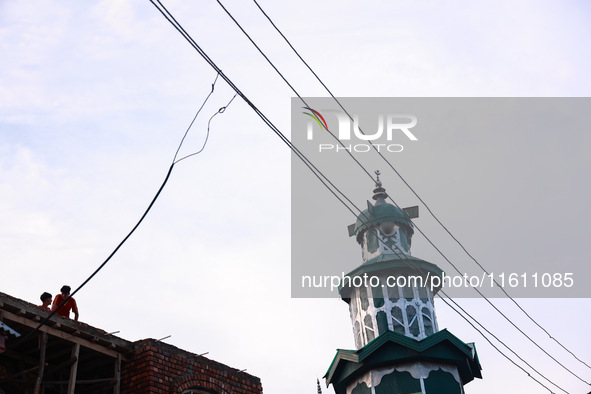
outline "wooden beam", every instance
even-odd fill
[[[4,356],[21,361],[26,362],[26,363],[31,365],[35,365],[36,369],[38,365],[38,360],[35,358],[28,356],[22,354],[13,350],[9,349],[7,349],[5,353],[1,354]]]
[[[2,379],[5,380],[9,380],[7,381],[13,380],[18,377],[29,373],[34,371],[38,369],[38,366],[36,366],[19,372],[13,375],[8,376]]]
[[[39,367],[38,374],[35,385],[34,394],[41,394],[41,384],[43,377],[45,364],[45,360],[47,343],[47,333],[42,331],[40,338],[41,341],[40,346]]]
[[[98,379],[81,380],[77,380],[76,383],[78,385],[87,384],[108,383],[113,382],[114,378],[96,378]],[[42,383],[49,385],[65,385],[69,383],[69,381],[45,381]]]
[[[66,368],[70,368],[77,360],[76,358],[71,358],[57,365],[49,366],[46,371],[46,374],[50,376],[57,372]]]
[[[79,353],[80,349],[80,345],[79,343],[75,343],[72,350],[72,358],[76,358],[76,360],[72,366],[71,367],[70,372],[70,376],[68,386],[67,394],[75,394],[76,379],[78,364]]]
[[[115,375],[114,394],[120,394],[121,378],[121,357],[120,354],[115,363]]]
[[[126,357],[120,353],[116,351],[97,344],[92,342],[58,330],[52,327],[45,325],[39,328],[39,331],[45,332],[56,337],[81,345],[85,347],[107,355],[116,358],[121,354],[122,360],[125,361],[129,361]],[[3,316],[5,319],[25,325],[32,328],[36,328],[39,324],[25,317],[16,315],[10,312],[4,311]]]

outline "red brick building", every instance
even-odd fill
[[[0,394],[104,393],[203,394],[227,393],[248,394],[263,393],[260,379],[247,373],[154,339],[148,339],[132,342],[122,339],[91,326],[65,318],[54,316],[36,332],[32,332],[48,314],[37,306],[16,298],[0,293],[0,335],[5,343],[5,350],[0,349]]]

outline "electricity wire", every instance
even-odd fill
[[[220,6],[233,21],[237,26],[249,40],[252,44],[265,59],[281,78],[304,104],[307,108],[309,106],[304,99],[297,91],[293,86],[266,55],[260,48],[247,32],[243,29],[241,25],[225,7],[220,0],[216,0]],[[354,160],[367,175],[373,180],[373,177],[357,159],[348,151],[350,157]],[[327,128],[325,128],[328,133],[336,140],[339,141],[337,137]]]
[[[272,131],[279,136],[286,145],[294,152],[333,195],[350,210],[352,209],[347,206],[341,198],[337,196],[335,191],[327,186],[327,182],[338,191],[344,196],[344,194],[325,177],[323,173],[316,168],[273,124],[234,84],[208,56],[176,20],[159,0],[154,0],[161,6],[158,6],[153,0],[149,0],[173,26],[193,47],[222,77],[235,91],[255,112]],[[325,178],[326,182],[321,178]]]
[[[430,214],[437,222],[460,247],[467,255],[472,260],[488,275],[490,274],[451,232],[440,220],[426,203],[411,186],[406,180],[382,154],[374,146],[374,149],[387,164],[419,200],[424,206]],[[331,91],[324,83],[316,73],[303,58],[287,38],[263,9],[256,0],[253,1],[257,7],[302,62],[351,120],[353,119],[340,102]],[[551,339],[575,358],[575,359],[589,368],[591,368],[587,363],[578,357],[570,350],[553,336],[522,307],[514,298],[510,296],[502,286],[493,278],[494,284],[498,286],[501,290],[527,317]],[[417,230],[422,233],[417,226]],[[364,134],[362,130],[359,131]]]
[[[472,318],[476,323],[506,348],[535,372],[548,382],[558,388],[562,391],[568,394],[569,393],[556,383],[545,376],[520,356],[506,344],[482,325],[477,319],[462,308],[448,295],[440,288],[439,293],[441,293],[451,301],[468,316]],[[446,304],[455,312],[472,326],[494,349],[513,364],[527,374],[530,378],[553,394],[555,394],[551,389],[534,377],[527,371],[508,356],[496,346],[477,328],[461,313],[447,302],[441,295],[440,298]],[[388,243],[383,243],[383,245],[395,254],[399,259],[403,259],[407,255],[394,242],[395,251]],[[407,259],[407,264],[413,269],[420,274],[423,273],[411,259]],[[379,239],[377,231],[368,230],[375,236]]]
[[[480,327],[496,340],[502,344],[525,364],[549,382],[556,386],[561,390],[568,394],[564,389],[551,381],[538,371],[531,365],[525,360],[521,357],[512,349],[491,332],[477,320],[467,312],[455,301],[450,297],[442,290],[439,291],[446,297],[458,308],[466,315],[471,317]],[[469,323],[494,347],[490,341],[472,324],[460,313],[456,311],[462,317]],[[444,298],[445,297],[440,297],[452,310],[454,309]],[[503,354],[506,358],[513,362],[510,358],[497,349],[499,353]]]
[[[586,384],[591,385],[572,371],[554,357],[530,337],[503,313],[483,294],[477,288],[473,289],[483,298],[502,316],[514,327],[549,357],[568,372]],[[219,0],[215,0],[261,54],[304,104],[308,106],[306,102],[289,82],[242,27],[240,24],[224,6]],[[378,154],[401,179],[417,197],[421,203],[425,203],[403,177],[383,155],[374,146],[373,148]],[[461,275],[461,271],[452,263],[419,227],[415,224],[417,230],[454,269]],[[349,155],[365,172],[369,176],[373,179],[371,175],[351,153],[345,149]],[[525,312],[519,305],[493,278],[494,282],[505,294],[509,298]],[[427,209],[440,225],[451,235],[449,231],[439,220],[427,205]],[[329,91],[330,94],[348,116],[352,119],[350,115],[332,93]],[[340,144],[342,144],[334,134],[327,129],[333,138]],[[476,262],[479,266],[486,274],[490,275],[477,261]],[[399,208],[398,204],[390,197],[390,200]],[[525,314],[532,320],[531,315]],[[533,321],[540,327],[539,323]],[[457,243],[459,241],[454,237]],[[470,255],[473,260],[475,259]]]
[[[338,196],[332,188],[338,190],[331,181],[308,160],[306,156],[301,153],[298,148],[293,145],[289,140],[242,92],[233,82],[230,78],[225,75],[222,71],[185,30],[163,4],[158,0],[149,0],[155,7],[165,18],[204,59],[245,102],[259,117],[296,155],[310,170],[329,191],[342,203],[347,207],[342,198]],[[340,194],[351,204],[353,203],[342,193]]]
[[[572,375],[581,381],[589,385],[590,384],[559,361],[529,336],[521,329],[499,309],[483,294],[476,287],[472,288],[483,298],[502,316],[514,327],[549,357]],[[266,55],[243,28],[240,24],[219,0],[215,0],[259,52],[304,104],[308,106],[306,102]],[[419,227],[415,224],[417,230],[454,269],[461,275],[463,274],[456,265],[452,263]],[[402,176],[394,167],[380,152],[376,147],[372,145],[373,148],[378,154],[403,181],[424,205],[425,203],[411,187]],[[352,153],[345,149],[349,155],[365,172],[373,181],[373,177],[353,155]],[[351,116],[334,96],[333,97],[346,114],[353,120]],[[331,132],[326,127],[326,129],[337,142],[342,145],[341,141]],[[399,208],[398,204],[390,197],[390,200]],[[501,288],[507,297],[511,298],[504,289]],[[435,217],[429,208],[427,208],[431,214]],[[496,286],[501,286],[495,280]],[[444,225],[437,219],[442,226]],[[480,264],[478,265],[484,270]],[[517,301],[513,300],[514,304]]]
[[[471,318],[482,328],[529,367],[535,372],[548,382],[558,388],[562,391],[568,394],[568,392],[545,376],[520,356],[501,340],[482,325],[476,318],[466,311],[441,289],[438,292],[441,293],[457,306],[463,313]],[[549,391],[554,394],[552,390],[534,377],[521,366],[519,365],[496,346],[477,328],[461,313],[449,304],[442,296],[439,297],[455,312],[472,326],[494,349],[529,376],[533,380]],[[385,242],[381,242],[384,246],[396,255],[400,259],[402,260],[407,256],[394,241],[393,244],[396,250],[393,249],[391,245]],[[424,274],[412,259],[406,259],[407,264],[415,271],[421,275]],[[377,231],[370,227],[367,231],[370,232],[379,240],[380,238],[377,233]],[[369,223],[375,226],[378,224],[364,215],[365,219],[369,221]]]
[[[116,247],[98,268],[80,285],[59,304],[55,309],[51,311],[47,317],[40,322],[38,326],[26,335],[18,339],[14,345],[15,347],[22,343],[46,324],[48,320],[52,317],[80,290],[91,280],[97,275],[100,270],[105,266],[137,229],[143,221],[151,209],[163,190],[169,179],[175,164],[184,159],[199,153],[204,149],[207,139],[199,152],[189,155],[175,162],[175,160],[188,133],[197,117],[209,99],[214,90],[218,76],[216,76],[210,92],[206,97],[183,136],[175,154],[172,162],[162,184],[139,220],[132,229]],[[213,117],[219,113],[223,113],[225,109],[233,100],[233,98],[226,106],[221,108],[210,118],[210,122]],[[209,123],[208,128],[207,135],[209,135]]]
[[[181,161],[196,155],[202,152],[207,144],[210,133],[210,125],[213,118],[219,114],[224,113],[226,109],[232,102],[235,99],[236,95],[236,93],[232,98],[226,105],[222,107],[210,117],[208,121],[206,137],[204,142],[202,146],[199,150],[195,152],[185,156],[173,162],[176,164],[180,162]],[[180,145],[179,148],[180,150]]]
[[[207,102],[210,96],[213,94],[217,80],[218,80],[219,74],[216,74],[210,93],[208,94],[206,98],[203,102],[201,106],[196,113],[194,117],[189,125],[182,138],[176,151],[172,161],[174,165],[175,162],[176,164],[176,159],[179,152],[189,131],[203,108]],[[209,136],[209,126],[208,129],[207,136]],[[203,148],[205,145],[204,143]]]
[[[508,360],[513,364],[520,369],[540,385],[545,388],[549,391],[554,394],[554,392],[549,388],[534,377],[521,366],[504,353],[497,347],[472,323],[464,316],[451,305],[442,297],[439,298],[449,307],[461,316],[467,322],[496,350]],[[559,386],[551,382],[554,385],[559,388],[566,393],[569,393],[563,389]],[[504,345],[515,354],[508,346],[501,342]],[[529,366],[530,365],[518,356],[524,362]],[[549,381],[548,379],[538,372],[544,378]],[[479,325],[484,328],[480,323]],[[535,370],[534,368],[530,366],[531,368]]]
[[[568,394],[568,392],[545,376],[520,356],[501,340],[484,327],[475,317],[471,315],[462,308],[448,295],[441,289],[438,291],[443,294],[468,316],[472,318],[476,323],[490,334],[496,340],[509,350],[517,357],[535,372],[551,384]],[[530,378],[553,394],[555,394],[551,389],[542,383],[508,356],[496,346],[477,328],[461,313],[441,297],[440,297],[450,308],[471,325],[493,348],[517,367],[527,374]],[[391,245],[385,242],[381,242],[384,246],[396,255],[398,259],[405,260],[409,267],[421,275],[423,274],[420,268],[415,264],[413,260],[407,258],[407,256],[394,241],[393,245],[396,250],[393,249]],[[363,215],[365,220],[373,226],[378,224],[362,212],[359,216]],[[378,239],[380,239],[376,229],[371,227],[367,231],[373,234]]]

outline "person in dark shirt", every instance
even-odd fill
[[[49,312],[50,310],[49,305],[51,305],[52,300],[52,296],[50,293],[46,292],[44,292],[40,297],[42,303],[39,307],[44,310]]]

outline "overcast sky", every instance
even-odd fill
[[[43,290],[55,295],[64,283],[76,288],[110,253],[135,224],[162,183],[182,136],[217,75],[148,1],[0,1],[0,262],[0,291],[36,304]],[[148,217],[110,263],[76,295],[82,321],[131,340],[172,336],[164,341],[197,354],[209,352],[208,357],[260,377],[266,393],[315,393],[315,379],[324,375],[338,348],[355,348],[347,305],[338,299],[292,299],[290,285],[290,151],[239,98],[212,122],[208,145],[202,153],[179,163]],[[591,3],[584,1],[375,2],[329,1],[269,2],[259,2],[336,96],[357,97],[587,97],[591,91],[591,50],[589,46]],[[392,158],[395,165],[481,263],[493,270],[499,258],[559,268],[564,260],[589,264],[588,223],[591,218],[589,181],[588,134],[558,128],[520,135],[423,135],[412,149]],[[164,3],[213,60],[286,135],[290,136],[290,99],[294,95],[253,48],[215,1]],[[547,392],[498,354],[468,324],[436,300],[437,322],[465,342],[476,342],[485,379],[467,384],[467,393]],[[525,308],[565,345],[591,365],[590,298],[580,299],[520,299]],[[233,2],[226,5],[303,97],[327,95],[250,1]],[[463,306],[547,376],[571,393],[587,393],[590,388],[556,365],[479,300],[460,300]],[[591,382],[591,371],[554,344],[505,300],[495,300],[507,315],[574,372]],[[233,91],[220,79],[214,93],[186,139],[181,155],[196,152],[204,141],[208,118],[233,97]],[[453,260],[468,266],[469,260],[423,211],[417,222]],[[388,193],[401,196],[404,206],[418,203],[393,174],[382,169]],[[417,235],[412,254],[449,269],[445,262]],[[347,186],[366,192],[354,196],[361,207],[371,195],[372,183]],[[342,227],[343,243],[352,242],[352,262],[361,255]],[[308,193],[324,203],[329,195],[319,187]],[[342,209],[344,226],[353,222],[349,212]]]

